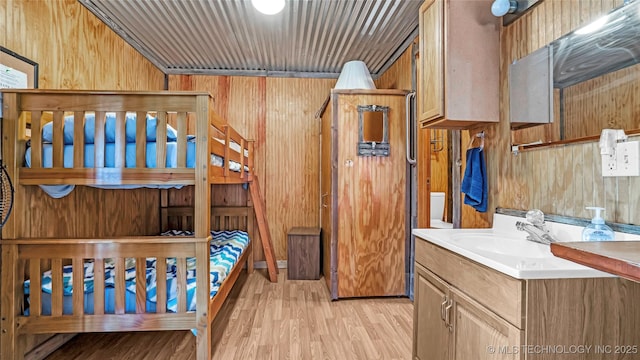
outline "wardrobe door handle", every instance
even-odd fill
[[[406,127],[405,125],[406,133],[406,159],[409,164],[414,165],[417,163],[416,159],[411,157],[412,149],[415,157],[415,139],[411,135],[411,113],[413,102],[411,99],[415,99],[416,94],[415,92],[411,92],[406,95],[405,102],[405,107]]]

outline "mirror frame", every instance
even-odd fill
[[[358,137],[357,152],[358,156],[389,156],[390,154],[388,116],[389,106],[371,105],[358,105],[357,109],[358,113]],[[377,143],[373,141],[364,141],[364,125],[365,119],[364,112],[381,112],[383,124],[382,142]]]

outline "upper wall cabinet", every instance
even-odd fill
[[[492,0],[470,1],[466,0],[426,0],[420,9],[419,19],[420,33],[420,48],[418,102],[419,119],[422,127],[457,129],[465,129],[481,123],[499,122],[499,41],[500,19],[493,16],[490,11]]]

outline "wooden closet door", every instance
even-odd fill
[[[405,282],[406,162],[405,156],[404,109],[404,95],[375,95],[341,94],[337,103],[338,119],[338,187],[337,192],[338,210],[338,297],[394,296],[406,294]],[[374,105],[389,106],[389,140],[391,153],[389,157],[365,156],[357,156],[358,128],[357,105]]]

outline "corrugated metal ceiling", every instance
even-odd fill
[[[411,43],[417,35],[418,13],[422,0],[286,0],[285,10],[275,15],[263,15],[252,7],[250,0],[78,0],[166,74],[193,74],[316,77],[337,78],[344,63],[350,60],[363,60],[375,78],[390,66]]]

